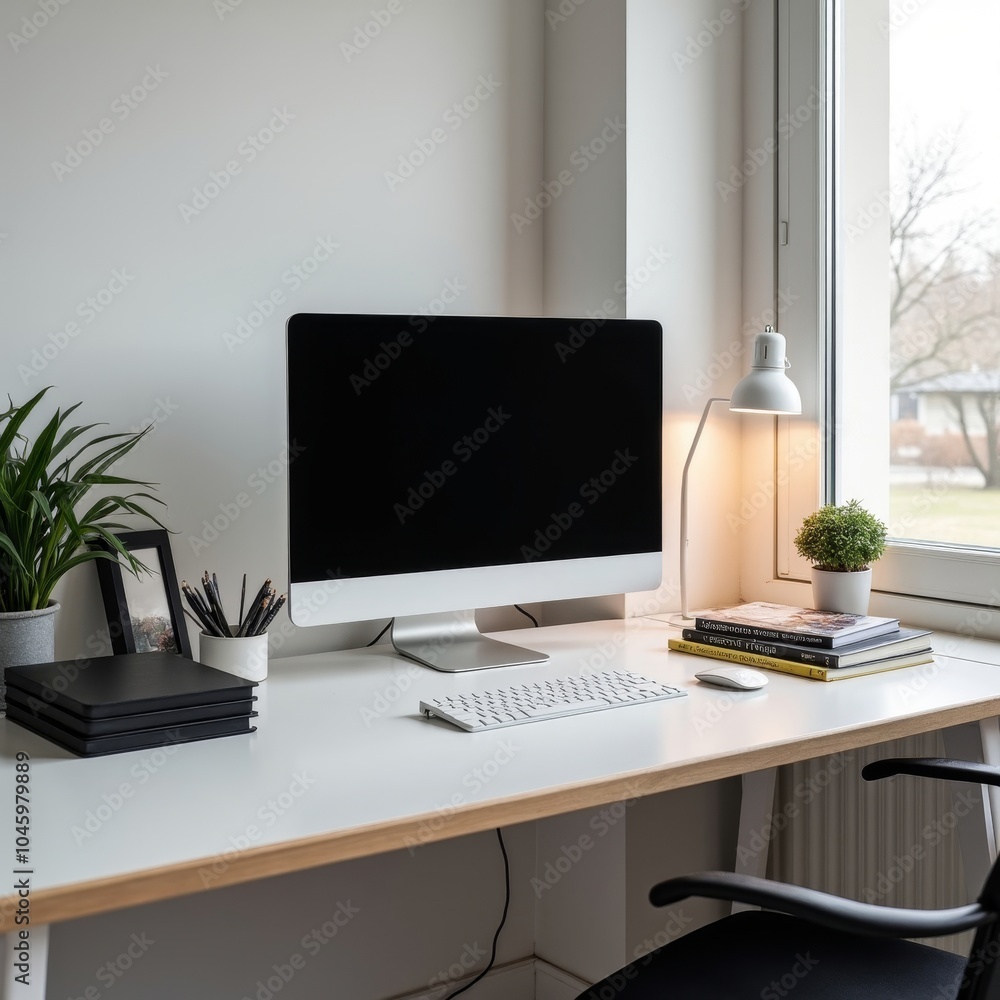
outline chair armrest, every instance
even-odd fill
[[[888,758],[867,764],[862,770],[862,776],[867,780],[875,780],[900,774],[906,774],[1000,786],[1000,769],[983,763],[941,758]]]
[[[997,917],[978,903],[944,910],[914,910],[863,903],[811,889],[779,883],[756,877],[726,872],[707,872],[667,880],[654,886],[650,892],[650,900],[654,906],[665,906],[692,896],[719,899],[763,907],[810,920],[831,929],[890,937],[931,937],[956,933],[993,921]]]

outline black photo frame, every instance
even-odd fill
[[[161,528],[117,534],[118,539],[124,547],[159,575],[142,574],[138,580],[131,575],[127,585],[121,562],[109,559],[95,559],[110,633],[112,653],[117,654],[166,650],[177,652],[189,659],[194,659],[187,629],[169,542],[169,533]],[[134,597],[142,590],[146,590],[158,613],[137,620],[129,606],[129,593]],[[167,638],[167,629],[162,626],[159,636],[144,629],[137,634],[135,625],[139,622],[169,623],[172,645],[163,645]],[[108,542],[100,542],[100,547],[112,554],[116,551]]]

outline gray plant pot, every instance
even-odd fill
[[[54,634],[55,614],[61,606],[56,602],[52,600],[46,608],[32,611],[12,612],[0,612],[0,712],[6,709],[4,673],[6,667],[35,663],[50,662],[54,660]]]

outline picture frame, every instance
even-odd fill
[[[166,651],[176,652],[189,659],[193,659],[192,645],[188,633],[170,547],[169,534],[165,529],[151,529],[116,534],[123,546],[151,570],[138,578],[123,568],[120,561],[105,559],[95,560],[114,654]],[[111,553],[116,552],[108,542],[100,542],[98,546]]]

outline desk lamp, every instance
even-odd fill
[[[801,400],[797,388],[784,372],[789,366],[785,352],[785,338],[769,325],[754,340],[751,371],[738,382],[731,397],[713,397],[707,401],[683,468],[681,489],[680,528],[680,553],[681,623],[692,621],[693,617],[689,614],[687,588],[688,501],[688,483],[689,469],[712,405],[717,402],[729,402],[731,412],[783,415],[801,414]]]

